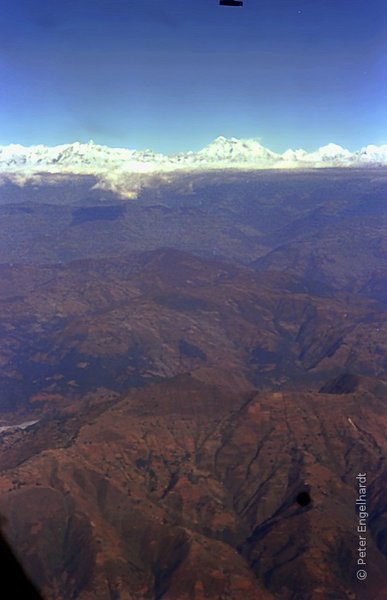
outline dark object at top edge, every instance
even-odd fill
[[[219,0],[219,5],[222,6],[239,6],[237,7],[243,6],[243,1],[239,0]]]

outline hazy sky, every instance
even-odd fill
[[[275,151],[302,146],[309,151],[329,142],[339,143],[353,150],[369,143],[387,143],[387,1],[381,0],[246,0],[243,8],[220,7],[216,0],[111,0],[2,0],[0,15],[0,143],[53,144],[93,139],[97,143],[166,152],[200,149],[218,135],[256,138]]]

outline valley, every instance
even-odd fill
[[[45,600],[227,600],[348,600],[383,600],[387,551],[385,488],[386,481],[387,307],[386,169],[355,169],[179,173],[167,179],[145,179],[132,200],[95,187],[96,179],[89,175],[43,176],[38,185],[18,185],[11,179],[0,187],[0,513],[5,521],[1,528]],[[356,474],[368,472],[367,581],[357,581]],[[302,506],[296,498],[305,493],[311,500]]]

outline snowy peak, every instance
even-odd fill
[[[331,143],[320,148],[314,152],[306,155],[307,160],[311,160],[316,163],[325,162],[334,162],[334,163],[342,161],[351,160],[352,154],[349,150],[344,148],[339,145]]]
[[[359,158],[361,162],[366,163],[370,163],[387,164],[387,145],[375,146],[377,145],[369,145],[362,148],[359,152]]]
[[[346,149],[339,145],[332,143],[331,143],[322,147],[318,150],[322,155],[327,156],[338,156],[340,155],[348,157],[352,154],[351,153],[348,149]]]
[[[280,158],[280,156],[265,148],[258,142],[252,139],[242,140],[233,137],[228,139],[222,136],[220,136],[211,143],[197,153],[201,157],[210,161],[217,160],[222,161],[227,160],[233,162],[253,162],[257,160],[272,160],[276,158]]]
[[[295,150],[291,149],[287,149],[282,155],[283,160],[288,161],[301,161],[305,159],[308,155],[306,151],[302,149],[297,149]]]
[[[165,162],[166,158],[150,150],[138,151],[121,148],[113,148],[98,145],[91,141],[87,144],[78,142],[50,147],[41,145],[26,147],[14,144],[0,148],[0,171],[4,172],[13,171],[26,171],[33,172],[40,171],[57,172],[98,173],[110,170],[123,168],[142,171],[146,165],[153,165]]]
[[[149,150],[138,150],[123,148],[115,148],[99,145],[91,140],[87,143],[77,142],[50,147],[42,145],[26,147],[16,144],[0,147],[0,172],[26,175],[40,172],[92,174],[104,177],[134,173],[169,172],[183,169],[185,170],[233,168],[293,168],[342,167],[376,165],[387,165],[387,145],[378,146],[369,145],[356,152],[352,152],[342,146],[332,143],[325,145],[310,153],[302,149],[288,149],[282,154],[275,153],[254,139],[240,139],[220,136],[198,152],[189,152],[165,155]]]

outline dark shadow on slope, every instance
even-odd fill
[[[356,391],[358,387],[361,379],[357,376],[349,373],[346,373],[339,376],[333,380],[324,385],[319,391],[321,393],[342,395],[340,394],[348,394],[352,393]]]

